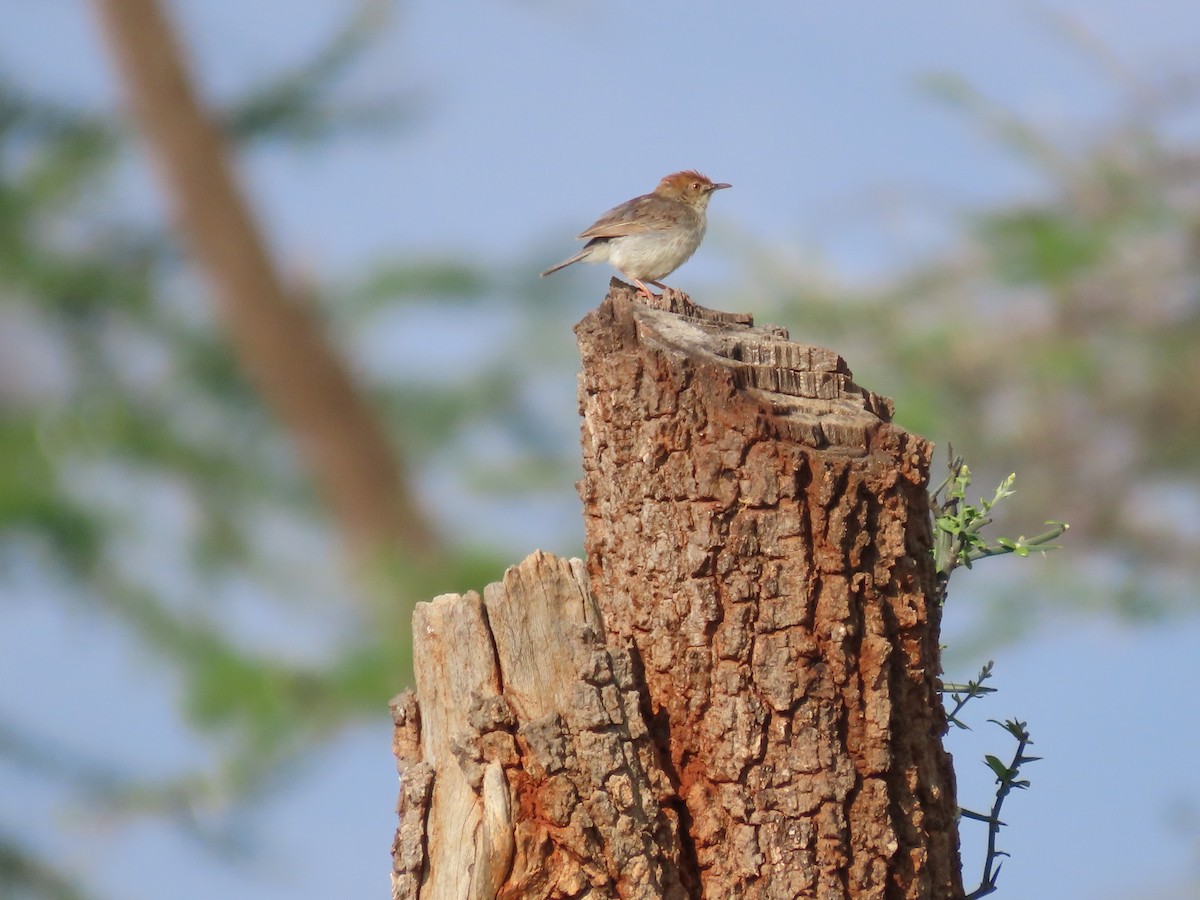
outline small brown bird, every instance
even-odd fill
[[[655,299],[646,282],[670,291],[660,280],[674,271],[691,257],[703,239],[706,229],[706,211],[712,192],[732,186],[725,183],[715,183],[700,173],[691,170],[674,173],[663,178],[653,192],[632,199],[610,210],[578,236],[588,241],[578,254],[540,273],[543,277],[576,262],[608,262],[635,284],[648,299]]]

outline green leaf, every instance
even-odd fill
[[[1000,780],[1005,781],[1011,778],[1013,773],[1001,760],[992,755],[985,755],[985,762],[992,770]]]

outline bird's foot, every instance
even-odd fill
[[[636,279],[631,279],[637,288],[637,292],[646,298],[650,303],[654,303],[658,298],[643,281]]]
[[[647,286],[647,282],[637,279],[632,279],[637,288],[637,293],[642,296],[650,307],[678,313],[682,313],[695,306],[688,295],[684,292],[656,281],[649,281],[648,283],[662,289],[662,294],[655,294]]]

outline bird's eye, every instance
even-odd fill
[[[697,181],[692,183],[691,187],[695,190],[699,190],[701,187],[701,183]]]

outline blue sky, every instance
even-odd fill
[[[1052,25],[1048,12],[1077,18],[1133,73],[1154,73],[1195,59],[1200,5],[1182,0],[1009,3],[553,3],[530,0],[450,3],[399,4],[380,40],[342,87],[345,97],[409,94],[420,112],[405,131],[385,139],[355,139],[299,154],[266,144],[243,162],[242,172],[285,264],[333,280],[385,252],[468,254],[497,267],[530,256],[531,290],[541,267],[571,253],[576,233],[614,203],[650,189],[665,172],[694,167],[732,185],[710,207],[710,244],[675,277],[695,292],[737,268],[721,235],[757,241],[850,278],[873,278],[939,248],[964,210],[1035,194],[1040,183],[970,124],[921,92],[922,76],[949,71],[1070,140],[1081,142],[1122,100],[1111,73]],[[1029,769],[1035,789],[1012,799],[1002,846],[1012,851],[997,896],[1064,900],[1162,896],[1200,876],[1200,776],[1192,760],[1200,729],[1187,686],[1200,681],[1200,627],[1193,621],[1140,629],[1063,618],[1029,642],[996,651],[998,695],[981,716],[1026,718],[1044,761]],[[274,801],[259,816],[267,852],[243,869],[215,866],[196,846],[148,825],[114,830],[66,807],[57,791],[0,768],[0,792],[31,814],[0,819],[7,829],[19,821],[42,847],[61,852],[110,897],[312,898],[385,896],[396,783],[384,718],[341,737],[309,763],[302,787]],[[0,636],[0,712],[66,738],[84,726],[111,755],[169,769],[197,758],[173,712],[174,690],[121,634],[68,604],[47,604],[54,587],[34,582],[13,595]],[[329,0],[188,0],[173,4],[209,95],[218,99],[309,55],[340,19],[346,4]],[[117,96],[87,3],[10,0],[0,38],[0,67],[45,94],[108,110]],[[987,778],[976,758],[1008,748],[981,720],[974,736],[953,736],[966,805],[986,804]],[[163,209],[148,172],[136,161],[120,175],[138,211],[156,217]],[[551,517],[516,531],[534,543],[562,552]],[[995,577],[984,567],[960,576],[967,591]],[[597,299],[610,273],[593,272]]]

